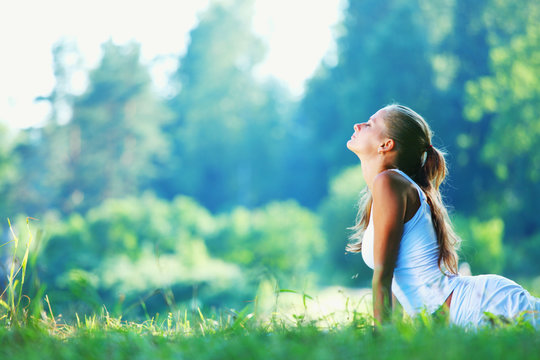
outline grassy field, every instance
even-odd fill
[[[385,327],[374,333],[368,318],[358,314],[348,325],[331,328],[320,328],[312,322],[290,326],[278,320],[266,323],[259,323],[252,313],[243,313],[224,322],[218,318],[195,317],[189,321],[189,316],[179,320],[171,316],[161,322],[129,323],[103,316],[87,319],[76,325],[55,324],[53,320],[30,323],[25,326],[0,327],[0,359],[239,359],[351,359],[476,359],[538,359],[540,355],[540,334],[524,325],[498,326],[471,331],[436,323],[428,320],[399,323]]]
[[[243,310],[222,309],[206,315],[197,308],[149,317],[147,321],[133,322],[111,316],[105,308],[98,314],[82,316],[75,314],[56,314],[46,295],[41,294],[32,299],[23,293],[31,238],[24,249],[21,264],[13,263],[9,274],[7,287],[0,297],[0,360],[9,359],[27,360],[36,359],[264,359],[468,359],[482,360],[507,359],[540,359],[540,334],[526,323],[505,324],[497,321],[491,326],[472,331],[447,325],[443,320],[424,315],[414,319],[396,319],[392,324],[375,330],[370,315],[369,293],[365,291],[332,287],[311,295],[293,290],[267,287],[268,296],[249,303]],[[15,253],[18,246],[18,238],[13,233]]]

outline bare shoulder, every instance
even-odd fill
[[[413,185],[406,179],[402,175],[397,172],[389,170],[385,170],[377,175],[374,180],[373,185],[373,192],[375,197],[375,194],[383,195],[384,197],[388,196],[395,197],[401,197],[405,196],[410,190]]]
[[[372,192],[375,216],[379,219],[387,219],[391,223],[398,223],[403,224],[407,215],[408,197],[412,184],[400,174],[394,171],[386,170],[377,175],[374,180]]]

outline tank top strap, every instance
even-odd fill
[[[426,201],[426,196],[424,192],[418,184],[413,180],[405,173],[402,171],[398,169],[387,169],[393,171],[394,171],[400,174],[401,175],[411,183],[414,185],[417,190],[419,194],[420,200]]]

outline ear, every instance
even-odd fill
[[[394,150],[395,143],[393,139],[385,139],[385,141],[379,145],[379,147],[378,152],[381,153],[387,152],[392,150],[393,148]]]

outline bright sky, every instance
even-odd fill
[[[143,61],[148,64],[158,56],[171,59],[185,52],[189,37],[189,32],[197,23],[197,14],[208,8],[209,0],[154,0],[150,1],[130,0],[95,0],[91,1],[69,0],[4,1],[0,6],[0,122],[12,128],[22,128],[40,124],[46,119],[50,110],[46,102],[34,102],[35,97],[49,95],[54,86],[51,49],[54,43],[62,38],[74,39],[83,58],[85,70],[96,66],[101,56],[100,44],[110,39],[119,44],[134,40],[140,43]],[[255,0],[255,10],[253,29],[268,44],[267,58],[257,71],[259,77],[272,76],[282,80],[294,95],[302,95],[304,81],[312,75],[322,59],[334,50],[334,29],[342,16],[344,0]],[[167,74],[174,70],[174,60],[154,62],[152,72],[157,89],[164,87]],[[84,78],[74,84],[80,91],[84,90]]]

